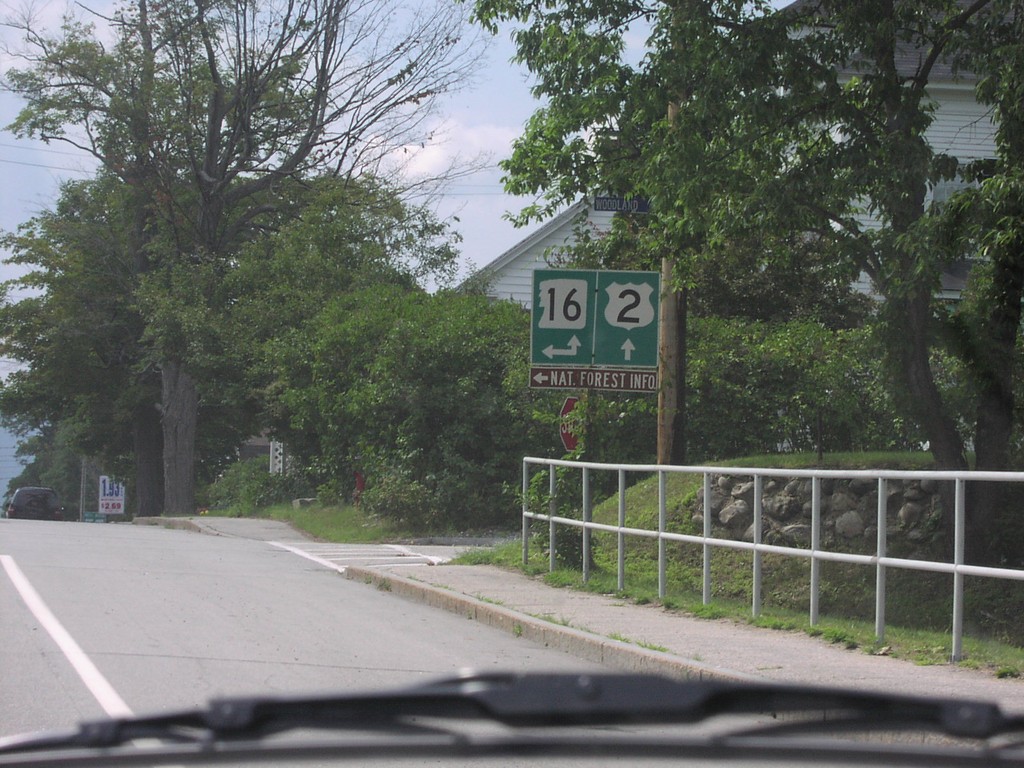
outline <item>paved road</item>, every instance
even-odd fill
[[[409,683],[454,673],[461,669],[594,669],[598,666],[462,617],[405,600],[385,599],[375,586],[342,577],[336,570],[344,557],[367,559],[366,548],[327,551],[279,525],[232,521],[216,536],[152,526],[109,525],[0,520],[0,734],[63,726],[106,714],[139,713],[198,704],[214,696],[239,693],[371,688]],[[433,562],[443,554],[414,559],[410,552],[398,551],[391,562]],[[333,568],[296,553],[300,545]]]
[[[379,686],[435,676],[464,667],[534,669],[627,669],[687,677],[700,676],[812,682],[913,693],[996,699],[1012,712],[1024,713],[1024,682],[950,665],[919,667],[904,661],[842,649],[806,635],[696,619],[607,596],[551,588],[536,579],[490,567],[444,565],[458,547],[336,546],[309,540],[280,523],[204,518],[177,522],[188,531],[129,526],[97,526],[0,521],[0,555],[17,564],[126,705],[137,711],[200,701],[219,693]],[[0,733],[68,723],[103,713],[93,692],[28,607],[9,577],[0,571],[0,680]]]
[[[948,664],[920,667],[908,661],[851,650],[802,633],[762,629],[725,620],[713,621],[693,618],[649,605],[636,605],[616,597],[553,588],[525,575],[487,566],[404,567],[382,560],[347,563],[344,574],[350,579],[385,584],[389,592],[486,623],[583,658],[625,670],[654,672],[680,677],[708,677],[753,679],[832,685],[927,695],[994,699],[1013,712],[1024,713],[1024,679],[997,679],[992,672]]]

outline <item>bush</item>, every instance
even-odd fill
[[[691,461],[702,462],[731,457],[781,452],[841,452],[875,450],[908,450],[919,444],[919,437],[898,417],[882,364],[883,353],[868,329],[833,331],[810,322],[765,323],[701,317],[690,324],[689,339],[687,434]]]
[[[525,376],[522,389],[513,393],[506,387],[511,370],[517,370],[529,340],[529,318],[518,305],[454,293],[382,295],[377,290],[328,307],[320,347],[325,351],[314,373],[316,417],[309,426],[321,433],[321,454],[331,467],[362,468],[376,495],[393,488],[402,498],[381,497],[380,515],[419,527],[430,521],[441,531],[514,524],[514,499],[503,492],[504,484],[517,475],[531,432]],[[377,335],[368,343],[366,326],[371,326]],[[358,368],[352,362],[355,357],[363,361]]]
[[[362,496],[362,503],[367,512],[381,519],[413,530],[424,531],[433,528],[444,517],[432,502],[432,495],[426,487],[398,470],[378,476],[367,488]]]
[[[283,474],[271,474],[268,470],[266,459],[257,458],[235,463],[226,469],[221,475],[207,490],[209,507],[231,509],[243,514],[251,514],[259,509],[287,501],[298,496],[305,495],[309,490],[304,482],[298,476]]]

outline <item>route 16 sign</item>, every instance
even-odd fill
[[[591,271],[583,270],[538,270],[534,272],[531,347],[531,365],[570,367],[590,366],[656,368],[658,353],[658,307],[660,295],[660,274],[653,272]]]

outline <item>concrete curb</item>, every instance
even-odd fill
[[[595,663],[604,664],[632,673],[657,674],[684,680],[761,681],[758,677],[677,657],[668,653],[642,648],[629,643],[544,620],[485,600],[393,573],[357,566],[348,566],[344,573],[346,579],[362,582],[394,595],[463,616],[508,633]]]

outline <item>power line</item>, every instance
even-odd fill
[[[494,191],[492,184],[482,183],[463,183],[445,193],[457,196],[506,196],[505,192],[500,190]],[[48,170],[87,174],[94,172],[80,167],[76,168],[41,163],[0,158],[0,163],[4,163],[44,169]],[[0,148],[12,149],[22,151],[29,151],[88,159],[88,155],[76,152],[56,150],[49,147],[25,146],[0,142]],[[490,165],[479,169],[478,173],[494,172],[501,169],[496,165]],[[492,189],[490,191],[476,191],[476,190]]]
[[[29,146],[7,143],[0,143],[0,148],[11,149],[26,152],[32,152],[78,158],[84,160],[89,159],[87,154],[80,152],[56,150],[48,146]],[[75,168],[28,161],[22,161],[5,158],[0,158],[0,163],[39,168],[47,170],[86,174],[94,172],[79,167]]]
[[[442,193],[442,196],[459,197],[506,197],[511,195],[500,189],[483,191],[492,185],[480,184],[471,186],[478,189],[455,189]],[[95,174],[95,170],[62,166],[0,158],[0,164],[5,164],[37,168],[46,170],[88,175]]]
[[[60,166],[55,166],[37,163],[0,158],[0,163],[10,164],[14,165],[39,168],[47,170],[68,172],[72,173],[89,174],[95,173],[94,171],[77,168],[72,168]]]
[[[0,142],[0,148],[14,149],[28,151],[36,151],[51,154],[57,154],[75,157],[83,157],[83,152],[68,151],[53,149],[50,145],[36,146],[29,146],[18,144],[13,144]]]

